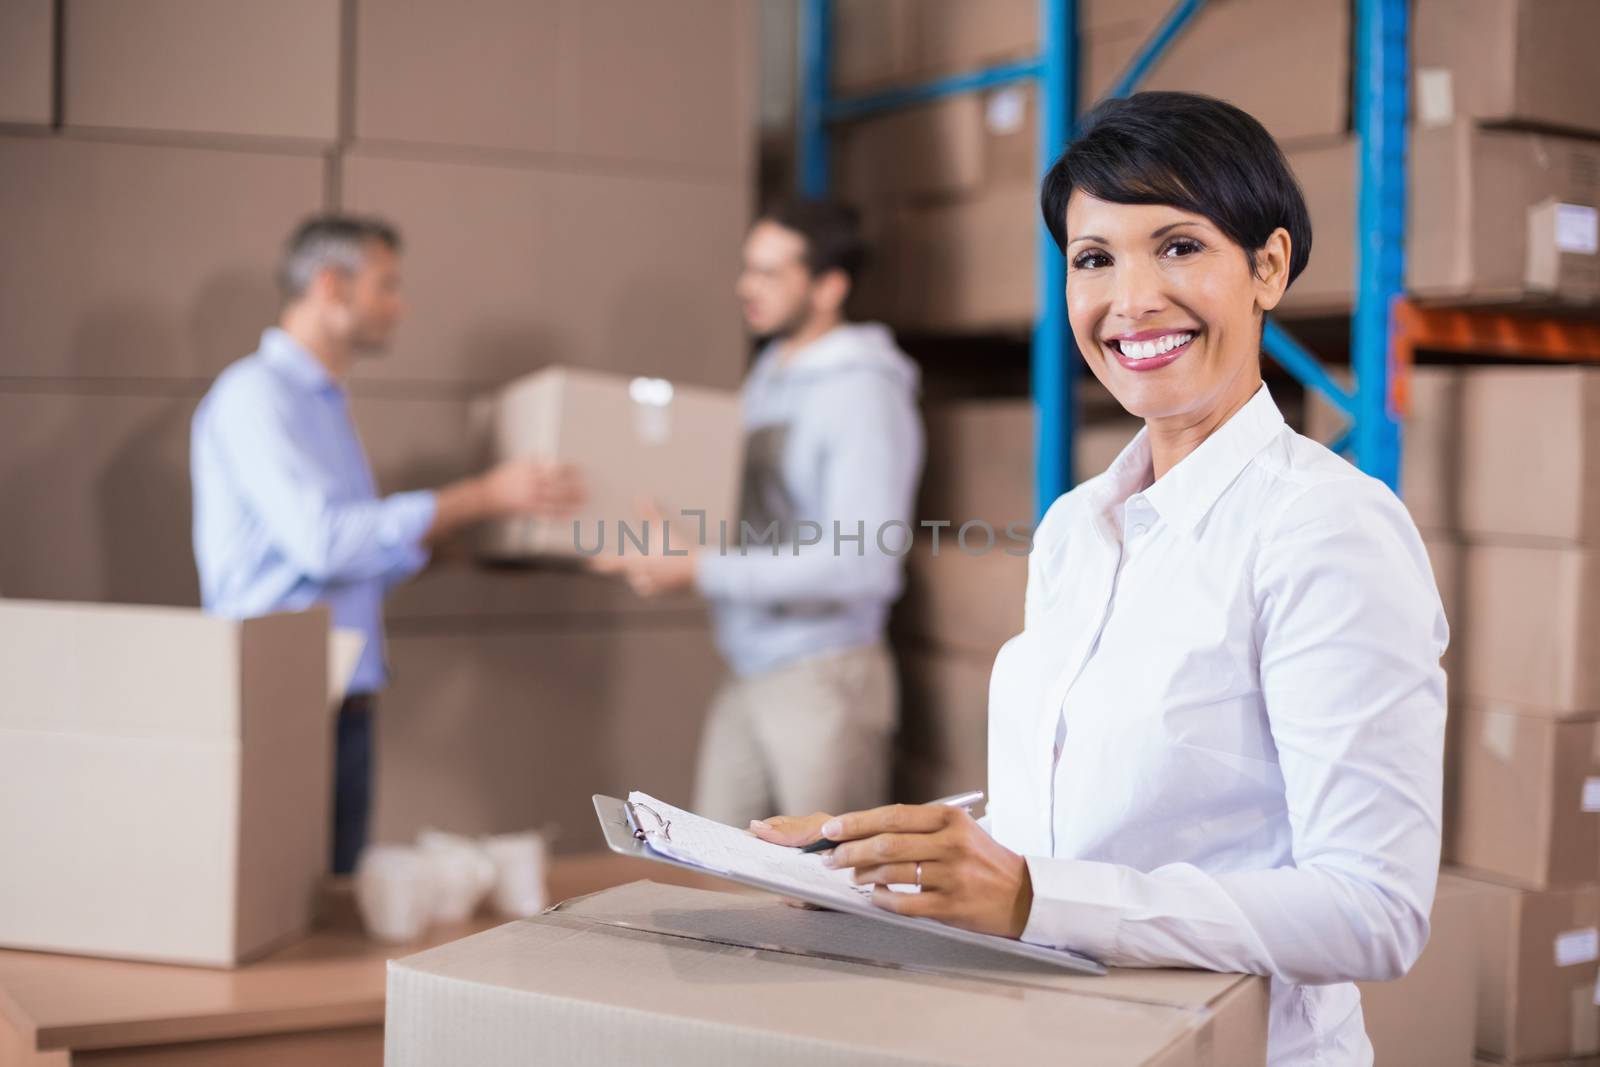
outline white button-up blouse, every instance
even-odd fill
[[[1287,427],[1264,385],[1246,406],[1153,485],[1150,447],[1142,431],[1106,472],[1056,500],[1037,531],[1030,563],[1024,630],[1002,649],[990,682],[988,827],[997,840],[1027,858],[1035,897],[1023,941],[1083,950],[1113,965],[1186,966],[1271,976],[1270,1063],[1342,1065],[1372,1062],[1354,982],[1403,975],[1425,945],[1439,859],[1447,626],[1423,545],[1407,511],[1386,487]]]

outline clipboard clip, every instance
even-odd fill
[[[648,805],[634,803],[630,800],[624,800],[624,809],[634,838],[640,841],[647,841],[649,832],[660,833],[661,838],[670,843],[670,820],[664,819]],[[655,824],[655,829],[651,831],[645,828],[639,817],[640,811],[648,814]]]

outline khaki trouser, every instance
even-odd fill
[[[774,814],[840,813],[879,806],[888,800],[891,751],[897,711],[897,683],[891,655],[881,643],[808,659],[765,674],[725,680],[713,702],[701,741],[693,810],[709,818],[739,827]]]

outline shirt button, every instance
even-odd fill
[[[1148,530],[1147,524],[1142,523],[1137,523],[1132,528],[1132,533],[1136,536],[1143,536]]]

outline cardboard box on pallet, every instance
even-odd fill
[[[1591,305],[1600,301],[1600,241],[1597,237],[1597,210],[1600,206],[1600,143],[1578,138],[1506,129],[1487,129],[1463,120],[1449,126],[1416,130],[1412,136],[1406,288],[1420,300],[1495,305]]]
[[[513,923],[390,964],[385,1062],[395,1067],[458,1061],[488,1067],[525,1062],[531,1048],[552,1060],[576,1065],[640,1061],[666,1065],[931,1064],[970,1065],[1059,1059],[1065,1048],[1085,1064],[1244,1067],[1265,1062],[1267,983],[1262,978],[1191,971],[1120,971],[1103,978],[1070,975],[1053,967],[911,934],[882,937],[882,925],[861,917],[786,907],[771,896],[714,892],[638,882],[575,901],[534,919]]]
[[[1450,714],[1443,856],[1449,864],[1532,889],[1565,888],[1600,882],[1600,720],[1557,720],[1538,715],[1522,715],[1509,705],[1470,701]]]
[[[1410,1067],[1460,1067],[1471,1060],[1475,1042],[1476,974],[1481,886],[1469,880],[1441,875],[1431,915],[1429,940],[1422,954],[1405,976],[1392,982],[1359,983],[1363,1018],[1377,1064]]]
[[[565,519],[515,518],[488,526],[479,544],[486,557],[504,559],[552,556],[576,559],[601,551],[620,552],[623,523],[636,534],[651,536],[658,551],[663,535],[660,521],[641,524],[641,502],[652,502],[671,523],[672,536],[682,538],[677,548],[688,548],[704,532],[707,544],[720,547],[725,526],[728,545],[738,544],[739,493],[744,443],[738,396],[731,392],[683,385],[656,378],[637,378],[566,368],[549,368],[508,385],[495,397],[491,436],[494,458],[539,457],[574,464],[583,474],[588,497],[576,515]],[[682,515],[686,511],[703,511],[703,528],[698,519]]]
[[[215,966],[234,966],[306,931],[328,860],[332,723],[329,710],[329,635],[325,610],[236,621],[209,618],[194,610],[0,600],[0,671],[8,694],[0,704],[0,811],[0,854],[6,858],[0,885],[0,943],[8,947]]]
[[[1600,367],[1552,367],[1474,368],[1465,375],[1461,392],[1460,467],[1460,528],[1475,539],[1600,545]]]
[[[1480,1056],[1509,1063],[1532,1064],[1600,1053],[1600,1006],[1596,1002],[1596,982],[1600,975],[1600,886],[1535,892],[1482,882],[1477,972],[1478,991],[1476,1047]]]
[[[1479,122],[1561,127],[1600,133],[1600,66],[1593,62],[1591,43],[1600,37],[1600,7],[1588,0],[1418,0],[1413,33],[1414,116],[1421,126],[1443,125],[1465,117]]]
[[[1593,653],[1600,636],[1600,548],[1474,543],[1462,548],[1460,617],[1455,630],[1466,638],[1460,683],[1454,691],[1477,701],[1507,703],[1523,713],[1561,718],[1586,717],[1600,711],[1600,658]]]

